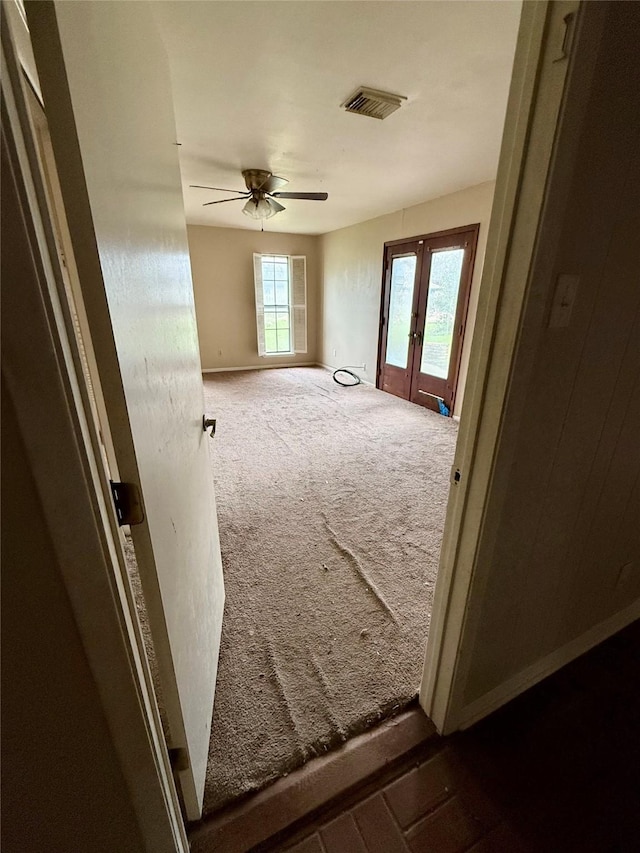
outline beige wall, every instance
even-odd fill
[[[384,242],[401,238],[407,238],[480,222],[478,249],[474,271],[455,413],[460,411],[468,362],[489,220],[495,183],[489,182],[324,235],[321,239],[323,279],[321,306],[319,361],[329,366],[367,364],[362,376],[368,381],[375,382],[376,371]]]
[[[294,363],[314,363],[317,359],[316,345],[319,238],[311,236],[189,225],[188,235],[202,365],[203,369],[248,367],[283,366]],[[306,255],[307,259],[308,339],[308,351],[306,355],[259,357],[257,350],[253,265],[253,252]]]

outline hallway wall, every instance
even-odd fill
[[[99,695],[85,653],[36,491],[11,400],[3,380],[2,397],[3,478],[2,499],[2,592],[2,717],[3,797],[2,848],[7,851],[62,853],[80,849],[88,853],[101,853],[106,850],[143,851],[143,843]]]

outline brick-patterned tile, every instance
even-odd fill
[[[463,807],[457,797],[453,797],[410,829],[406,834],[406,838],[412,853],[461,853],[467,849],[484,834],[484,828]]]
[[[365,800],[352,810],[352,812],[369,853],[408,853],[409,849],[406,844],[400,828],[394,819],[383,796],[379,793]]]
[[[291,848],[287,848],[286,853],[325,853],[324,849],[321,842],[318,834],[314,833],[313,835],[303,840]]]
[[[322,828],[320,834],[327,853],[368,853],[351,813],[345,813]]]
[[[502,821],[503,815],[498,803],[492,796],[483,776],[477,772],[472,761],[464,758],[459,749],[457,752],[451,751],[449,760],[449,764],[453,779],[453,786],[461,803],[467,812],[475,818],[488,830]]]
[[[406,774],[385,788],[384,792],[388,803],[400,826],[406,828],[447,799],[455,791],[455,782],[448,750],[444,750],[412,771]]]
[[[602,646],[553,677],[569,682],[565,690],[554,684],[540,684],[470,730],[429,744],[420,754],[432,756],[416,766],[415,754],[397,767],[398,776],[389,782],[390,776],[362,787],[361,798],[355,794],[307,827],[307,839],[286,853],[320,853],[322,839],[328,839],[322,853],[495,853],[536,853],[554,851],[636,850],[640,836],[640,820],[635,793],[640,787],[640,756],[636,734],[640,695],[634,669],[640,652],[640,621],[631,643],[628,630]],[[617,688],[621,696],[613,695],[611,672],[601,665],[609,655],[620,670]],[[601,724],[603,706],[617,725],[604,731]],[[623,667],[620,660],[627,644],[628,668]],[[275,840],[269,851],[282,851],[282,843]],[[578,683],[572,674],[577,669],[585,684]]]
[[[470,849],[468,853],[534,853],[533,848],[524,842],[522,838],[511,829],[506,823],[502,823],[493,829]]]

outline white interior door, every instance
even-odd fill
[[[175,769],[190,820],[200,817],[206,771],[224,600],[221,559],[207,435],[202,429],[203,391],[168,66],[149,4],[80,2],[26,4],[31,35],[88,322],[121,480],[140,486],[146,519],[131,528],[154,641]]]

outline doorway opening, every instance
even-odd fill
[[[205,813],[262,785],[394,711],[416,696],[422,664],[422,649],[429,617],[456,434],[455,423],[364,384],[355,389],[338,388],[319,367],[309,367],[306,382],[298,382],[298,370],[262,371],[248,377],[254,383],[282,383],[281,394],[269,387],[264,395],[238,375],[235,417],[220,391],[229,373],[206,381],[212,390],[205,413],[218,419],[215,447],[234,452],[224,475],[231,478],[227,493],[219,486],[220,520],[228,596],[213,733],[205,793]],[[281,622],[268,628],[260,583],[268,574],[277,581],[270,592]],[[229,749],[222,750],[228,762],[229,778],[214,777],[222,765],[214,753],[226,737],[228,746],[242,741],[246,765]],[[279,719],[271,709],[281,710],[287,726],[278,746],[280,764],[268,753],[279,733],[267,734],[266,724]],[[233,578],[232,550],[251,558],[251,572]],[[250,429],[253,448],[232,443],[229,425]],[[229,688],[255,701],[243,718],[237,702],[227,701]],[[317,465],[311,467],[312,451],[304,444],[312,433],[325,448]],[[439,386],[420,386],[425,395],[453,406],[453,396],[445,396]],[[285,552],[293,544],[298,550],[297,558],[289,559],[289,583],[282,584]],[[367,649],[367,667],[354,666],[353,650]],[[375,360],[377,289],[374,297],[371,363]],[[438,248],[454,262],[460,257],[450,241]],[[259,475],[270,481],[271,493],[257,496]],[[173,545],[173,516],[159,528]],[[386,694],[377,693],[383,673],[394,681]],[[278,337],[287,328],[275,322],[276,351],[287,350]],[[413,447],[420,442],[431,454],[417,461]],[[173,622],[189,629],[195,620],[190,612],[187,619]],[[429,299],[425,297],[423,325],[428,327]],[[441,368],[443,340],[434,340]],[[430,378],[448,380],[435,365]],[[402,485],[402,500],[394,500],[394,485]],[[154,555],[166,557],[159,536]],[[363,607],[356,618],[354,603],[357,592]],[[316,545],[307,536],[320,532],[323,542]],[[188,425],[200,429],[199,410]],[[96,164],[89,142],[84,158]],[[391,543],[396,554],[384,554],[383,543]],[[424,474],[435,477],[433,488],[428,490]],[[310,505],[315,510],[305,518],[300,509]],[[424,441],[427,423],[434,440]],[[420,527],[426,542],[412,535]],[[233,609],[238,618],[232,627],[229,616]],[[239,515],[228,511],[235,499]],[[163,439],[162,458],[170,456]],[[421,314],[416,308],[414,335]],[[168,436],[181,434],[170,425]],[[256,618],[248,619],[250,602]],[[179,597],[167,596],[167,607]],[[384,535],[385,524],[395,537]],[[223,469],[214,461],[214,474]],[[406,596],[407,608],[397,599]],[[385,495],[384,505],[374,498]],[[291,594],[298,585],[299,599]]]
[[[219,424],[211,450],[227,594],[204,809],[210,815],[416,702],[423,650],[429,627],[458,430],[457,420],[446,416],[458,411],[464,387],[463,345],[469,312],[469,339],[475,311],[469,309],[481,224],[463,226],[384,243],[385,270],[380,297],[376,294],[372,314],[382,305],[378,356],[377,387],[365,381],[356,387],[340,387],[323,364],[268,370],[213,370],[204,374],[205,409]],[[256,339],[266,352],[293,351],[284,255],[256,255],[262,275],[255,276],[256,310],[275,320]],[[200,231],[191,242],[196,296],[203,256]]]
[[[315,366],[207,374],[204,381],[205,409],[218,419],[211,454],[227,595],[213,721],[205,813],[212,812],[327,752],[416,702],[424,647],[432,607],[458,424],[365,383],[348,389],[335,383],[329,370]]]
[[[461,358],[479,229],[479,224],[408,239],[397,240],[385,243],[377,380],[378,388],[447,416],[453,413],[460,371]]]

